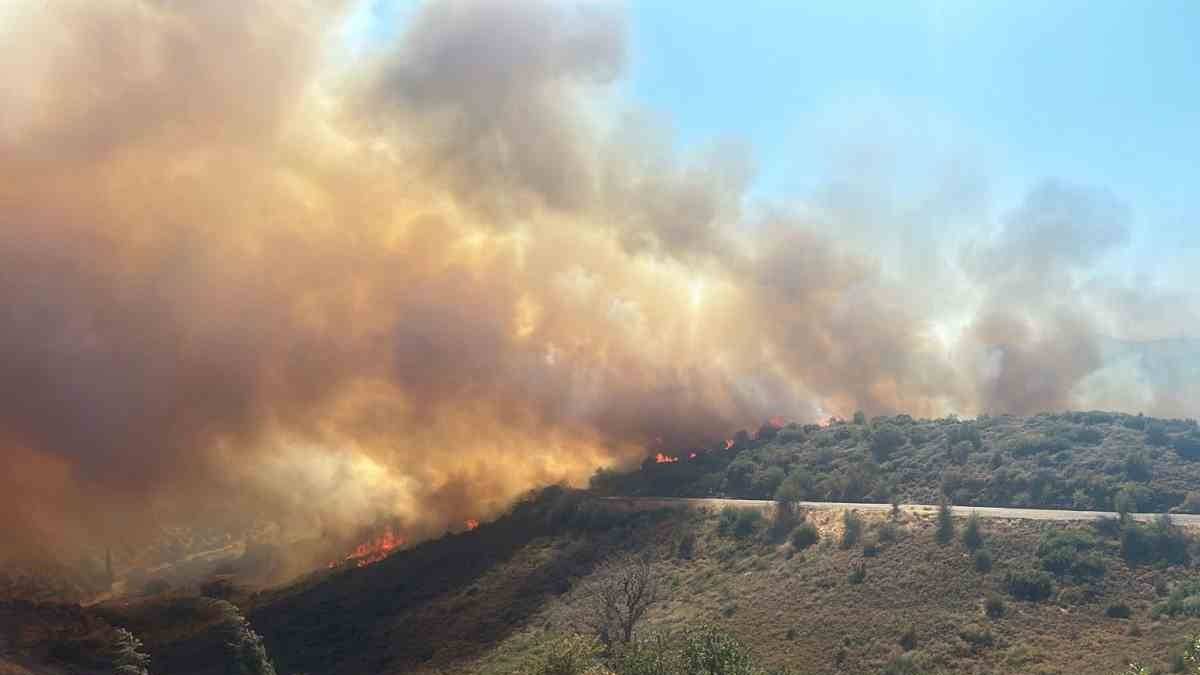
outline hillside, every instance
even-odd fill
[[[808,500],[936,503],[944,493],[953,503],[963,505],[1115,510],[1119,496],[1131,511],[1200,513],[1200,475],[1200,431],[1195,420],[1171,420],[1096,411],[1017,416],[917,420],[905,415],[833,422],[826,426],[789,424],[781,427],[765,424],[755,433],[741,432],[731,440],[708,448],[681,449],[663,454],[667,462],[646,461],[639,471],[627,474],[600,472],[592,486],[604,494],[772,499],[783,485],[791,498]]]
[[[685,628],[709,623],[743,641],[761,666],[809,674],[898,672],[915,673],[1119,673],[1130,659],[1145,660],[1165,670],[1188,634],[1200,629],[1199,618],[1186,618],[1199,590],[1188,584],[1195,544],[1172,532],[1184,548],[1178,560],[1127,561],[1121,525],[1112,521],[1094,526],[984,520],[982,536],[992,564],[987,570],[961,541],[962,519],[951,542],[938,544],[934,518],[864,516],[859,540],[843,546],[844,516],[835,511],[806,514],[820,538],[810,546],[781,527],[757,510],[717,512],[670,510],[619,514],[581,494],[554,489],[522,503],[501,520],[401,552],[376,564],[319,574],[286,588],[236,598],[283,673],[467,673],[479,675],[519,672],[558,636],[577,630],[585,587],[603,558],[624,551],[651,556],[663,599],[649,610],[638,633],[676,635]],[[222,673],[220,634],[197,608],[203,599],[177,597],[130,605],[111,603],[99,611],[109,623],[128,627],[144,639],[154,659],[151,672]]]

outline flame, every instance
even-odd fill
[[[727,439],[725,442],[725,448],[726,450],[731,449],[734,445],[734,441],[731,439]]]
[[[696,459],[698,455],[697,454],[696,452],[691,452],[689,455],[689,460]]]
[[[786,417],[778,416],[773,416],[767,420],[767,424],[772,427],[776,429],[783,428],[787,423]]]
[[[679,457],[673,457],[666,455],[662,453],[656,453],[655,459],[656,463],[675,463],[679,461]]]
[[[475,519],[471,518],[466,520],[465,523],[466,529],[469,531],[475,530],[479,525],[479,521]]]
[[[405,538],[396,534],[389,526],[383,533],[356,546],[354,550],[345,556],[343,563],[353,563],[358,567],[364,567],[379,561],[387,557],[406,543]],[[340,563],[331,562],[328,567],[333,568]]]

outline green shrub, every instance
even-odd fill
[[[984,605],[984,612],[986,616],[993,619],[997,619],[1003,617],[1006,612],[1006,605],[1003,598],[995,594],[990,594],[985,598]]]
[[[734,637],[713,627],[707,626],[687,631],[683,636],[679,660],[679,672],[698,675],[755,675],[756,671],[748,649]]]
[[[877,557],[879,553],[879,547],[877,541],[869,540],[864,542],[862,551],[862,555],[868,558]]]
[[[958,636],[965,642],[975,648],[989,647],[994,645],[995,639],[990,629],[985,626],[973,625],[969,625],[962,628],[958,631]]]
[[[939,505],[937,516],[937,524],[935,535],[937,542],[944,545],[950,543],[954,538],[955,530],[951,505],[947,499],[942,499]]]
[[[696,536],[694,532],[688,531],[680,537],[677,548],[677,554],[680,559],[689,560],[694,557],[695,551]]]
[[[977,571],[985,574],[991,571],[993,564],[993,559],[991,553],[986,549],[981,548],[974,552],[973,559],[974,566]]]
[[[1130,607],[1125,604],[1115,604],[1107,607],[1105,613],[1109,618],[1126,619],[1130,618],[1132,613]]]
[[[1054,593],[1054,586],[1052,578],[1048,574],[1036,570],[1022,569],[1009,571],[1005,577],[1005,587],[1014,598],[1036,602],[1048,599]]]
[[[1172,588],[1166,601],[1154,606],[1154,615],[1200,617],[1200,579],[1194,579],[1179,584]]]
[[[811,523],[805,522],[796,527],[791,534],[791,540],[792,546],[798,550],[803,550],[817,543],[820,537],[819,531],[816,526]]]
[[[738,521],[738,516],[740,509],[731,505],[727,505],[721,511],[718,520],[718,530],[721,534],[728,535],[733,534],[734,529]]]
[[[911,651],[916,648],[917,644],[916,632],[914,627],[912,625],[908,625],[898,639],[897,644],[905,651]]]
[[[1186,564],[1189,559],[1187,535],[1172,523],[1169,516],[1163,514],[1151,524],[1143,524],[1130,521],[1123,525],[1120,532],[1120,546],[1122,556],[1129,562],[1135,564]]]
[[[964,527],[962,535],[963,544],[969,549],[973,551],[983,544],[983,537],[981,529],[981,520],[977,512],[972,512],[968,518]]]
[[[861,584],[866,579],[866,567],[864,563],[858,562],[852,566],[848,574],[848,582],[853,585]]]
[[[862,520],[856,511],[848,510],[843,513],[843,531],[841,541],[841,548],[846,549],[850,548],[858,543],[861,537],[863,526]]]
[[[880,675],[923,675],[924,671],[920,667],[911,654],[902,654],[888,662],[882,671],[880,671]]]
[[[761,527],[765,520],[762,512],[755,508],[739,509],[734,529],[734,536],[741,539],[745,539],[754,535]]]
[[[582,675],[593,669],[601,652],[601,647],[595,640],[578,635],[555,637],[547,644],[544,652],[534,657],[521,669],[525,675]]]
[[[872,431],[870,442],[870,450],[875,459],[880,462],[884,461],[890,456],[892,452],[901,447],[908,441],[901,430],[892,424],[881,424]]]
[[[612,659],[614,670],[622,675],[669,675],[678,672],[678,656],[674,645],[664,636],[660,635],[645,639],[636,640],[618,648]]]
[[[1106,564],[1102,556],[1093,550],[1097,545],[1096,537],[1089,531],[1070,529],[1072,530],[1054,530],[1043,535],[1037,551],[1041,567],[1059,577],[1072,576],[1077,580],[1081,580],[1103,576],[1106,571]]]
[[[899,538],[899,528],[894,522],[886,521],[878,526],[876,537],[878,542],[882,544],[887,544],[896,542]]]

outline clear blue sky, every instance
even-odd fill
[[[1196,193],[1200,185],[1200,3],[1194,0],[1026,2],[938,0],[903,2],[682,2],[656,0],[628,3],[631,60],[623,87],[633,105],[652,109],[672,124],[684,149],[727,137],[747,140],[760,168],[754,194],[772,199],[803,198],[838,171],[840,158],[859,152],[876,153],[894,176],[937,173],[939,163],[965,163],[984,176],[996,207],[1009,208],[1032,183],[1043,178],[1057,178],[1110,190],[1133,208],[1135,256],[1196,254],[1200,217]],[[403,23],[412,3],[376,0],[364,29],[379,39]]]

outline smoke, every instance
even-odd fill
[[[963,249],[926,251],[882,265],[883,249],[840,241],[835,208],[820,214],[750,203],[752,160],[736,143],[682,156],[635,115],[615,121],[608,96],[626,65],[624,17],[612,8],[540,2],[449,1],[423,5],[393,48],[357,61],[341,59],[338,29],[352,7],[342,2],[116,0],[67,2],[21,1],[8,9],[0,36],[10,53],[0,73],[13,95],[0,99],[0,445],[7,466],[0,487],[10,545],[132,539],[177,516],[217,523],[264,516],[312,532],[398,517],[416,537],[492,514],[525,489],[557,480],[584,481],[596,467],[637,461],[653,443],[675,448],[714,442],[777,413],[805,420],[828,414],[1027,412],[1089,400],[1080,387],[1105,366],[1101,337],[1136,305],[1137,289],[1095,278],[1091,268],[1129,239],[1129,210],[1109,195],[1055,183],[1038,186],[993,236],[975,237]],[[952,306],[927,294],[952,267],[972,293]],[[942,327],[952,313],[963,329],[948,339]],[[1151,402],[1181,398],[1151,387]]]

